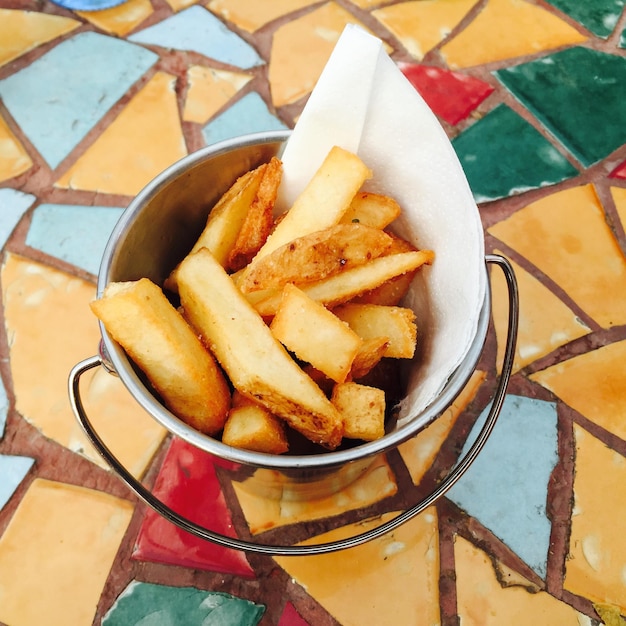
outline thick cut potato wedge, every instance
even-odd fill
[[[237,279],[238,286],[245,293],[279,287],[289,282],[300,284],[322,279],[388,253],[393,244],[393,238],[384,231],[360,224],[353,223],[336,225],[298,238],[280,247],[257,261]]]
[[[340,221],[343,223],[359,223],[370,226],[374,228],[383,229],[396,219],[401,214],[401,208],[397,201],[387,196],[363,191],[356,194],[347,210]]]
[[[276,314],[271,323],[270,328],[276,338],[301,360],[307,362],[336,382],[344,382],[351,369],[352,363],[361,345],[362,341],[352,329],[322,305],[312,300],[296,286],[287,283],[284,288],[281,301]]]
[[[228,256],[226,267],[231,271],[235,272],[246,266],[254,257],[265,242],[273,228],[274,222],[273,211],[278,189],[282,176],[282,162],[274,156],[267,165],[264,172],[256,195],[245,218],[236,240]]]
[[[347,382],[335,385],[331,400],[343,417],[345,431],[343,436],[353,439],[360,439],[366,441],[374,441],[384,436],[384,426],[386,405],[385,392],[380,389],[351,382]]]
[[[247,301],[223,268],[206,248],[183,259],[178,272],[179,293],[185,316],[201,335],[225,370],[235,388],[245,395],[254,399],[312,441],[333,449],[340,443],[343,433],[343,422],[337,411],[317,385],[302,370],[275,337],[263,320]]]
[[[351,380],[357,380],[367,375],[380,361],[383,357],[389,343],[386,337],[375,337],[375,338],[363,340],[361,347],[354,359],[350,373]]]
[[[383,354],[384,357],[397,358],[413,358],[417,337],[417,331],[414,312],[410,309],[405,307],[347,303],[333,309],[333,313],[340,319],[347,323],[354,332],[362,339],[373,339],[383,337],[387,339],[387,346]]]
[[[190,254],[195,252],[202,248],[208,248],[221,265],[226,266],[230,254],[236,242],[249,210],[256,197],[268,166],[267,164],[263,164],[257,168],[248,172],[237,179],[221,198],[209,213],[205,227],[200,236],[192,248]],[[165,281],[164,287],[173,292],[177,292],[177,279],[178,267],[176,267]]]
[[[371,177],[372,173],[362,161],[354,154],[335,146],[330,151],[320,167],[298,198],[277,225],[255,258],[261,258],[283,245],[301,236],[318,231],[338,223],[347,209],[352,199],[365,180]]]
[[[184,319],[167,299],[159,287],[146,278],[135,281],[109,284],[101,297],[91,303],[91,309],[102,322],[110,335],[122,346],[132,360],[141,368],[168,408],[181,419],[198,430],[210,435],[215,434],[221,430],[225,422],[230,405],[230,390],[223,374],[213,358]]]
[[[345,302],[366,291],[374,289],[388,280],[405,273],[414,271],[423,265],[433,263],[434,253],[428,250],[422,250],[384,256],[331,276],[325,279],[299,286],[310,298],[327,306],[332,307]],[[271,317],[275,314],[281,299],[281,292],[277,290],[261,300],[255,300],[254,307],[263,317]]]
[[[222,435],[222,442],[227,445],[248,450],[270,454],[282,454],[288,451],[289,446],[285,430],[285,422],[275,416],[265,407],[235,391],[233,395],[233,405],[229,413]]]

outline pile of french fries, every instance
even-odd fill
[[[111,283],[91,305],[93,312],[146,376],[167,407],[190,426],[235,447],[272,454],[289,451],[289,427],[325,449],[335,450],[344,439],[370,441],[383,437],[388,410],[385,389],[362,382],[390,359],[411,359],[415,352],[417,332],[413,311],[400,305],[417,270],[434,261],[434,251],[418,249],[386,228],[400,215],[401,207],[390,197],[361,191],[363,185],[373,174],[358,156],[335,146],[291,208],[275,219],[274,207],[282,175],[282,164],[277,157],[240,177],[210,211],[204,230],[190,252],[159,287],[146,278],[137,281]],[[178,294],[180,305],[175,307],[165,293]]]

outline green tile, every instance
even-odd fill
[[[546,0],[552,5],[586,28],[598,37],[607,38],[613,31],[626,4],[626,0]]]
[[[619,44],[618,44],[620,48],[626,48],[626,29],[624,29],[621,33],[620,37]]]
[[[626,58],[582,47],[574,47],[530,62],[495,71],[496,77],[545,125],[582,164],[588,166],[601,160],[626,142]]]
[[[577,170],[531,125],[509,107],[501,104],[458,136],[451,142],[460,160],[477,203],[510,196],[536,188],[554,184],[577,175]]]

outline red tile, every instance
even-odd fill
[[[626,180],[626,161],[624,161],[609,173],[609,178],[614,178],[619,179]]]
[[[225,463],[177,438],[173,438],[155,483],[154,494],[175,511],[196,523],[227,536],[236,537],[230,515],[214,468]],[[254,577],[254,573],[243,552],[223,547],[198,538],[168,521],[150,508],[146,514],[140,530],[132,558],[136,559],[232,574],[244,577]]]
[[[309,626],[309,623],[303,619],[293,606],[291,603],[287,603],[284,609],[280,619],[277,626]]]
[[[455,125],[465,118],[487,97],[495,90],[492,86],[474,77],[459,72],[455,72],[432,66],[401,63],[398,67],[418,91],[435,114],[450,124]]]

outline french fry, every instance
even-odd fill
[[[394,221],[401,213],[401,208],[397,201],[388,196],[362,191],[355,195],[348,208],[341,220],[342,223],[358,223],[370,226],[374,228],[383,229]]]
[[[225,424],[222,436],[222,442],[233,447],[270,454],[282,454],[288,451],[289,445],[285,430],[285,422],[275,416],[265,407],[235,391],[233,395],[232,407]]]
[[[300,284],[322,279],[386,254],[393,246],[393,238],[381,230],[360,224],[338,224],[303,236],[280,247],[258,260],[235,281],[244,293],[280,287],[289,282]]]
[[[358,156],[335,145],[330,151],[320,167],[298,198],[280,221],[255,258],[261,258],[281,246],[307,234],[318,231],[338,223],[347,209],[352,199],[363,183],[372,173]]]
[[[267,165],[264,172],[256,195],[245,218],[234,244],[230,251],[226,265],[227,269],[234,272],[243,268],[252,260],[264,243],[272,230],[274,222],[273,214],[275,201],[282,175],[282,162],[274,156]]]
[[[109,333],[124,349],[130,358],[141,368],[168,408],[180,418],[198,430],[210,435],[218,433],[224,425],[230,405],[230,389],[214,359],[179,313],[167,299],[160,288],[145,277],[137,281],[109,284],[100,298],[91,302],[91,309],[102,322]]]
[[[329,307],[344,303],[365,291],[372,290],[385,282],[395,277],[415,270],[423,265],[433,263],[434,253],[428,250],[421,250],[379,257],[369,262],[331,276],[325,279],[299,286],[312,299]],[[274,316],[280,302],[281,292],[277,290],[262,299],[255,302],[254,306],[260,315],[267,317]]]
[[[387,337],[381,336],[368,339],[362,341],[361,347],[357,353],[353,361],[349,377],[353,380],[357,380],[367,375],[382,359],[389,343]]]
[[[347,323],[354,332],[362,339],[374,339],[382,337],[387,339],[387,346],[383,354],[384,357],[395,358],[413,358],[417,337],[417,331],[414,312],[410,309],[405,307],[347,303],[333,309],[333,313],[340,319]]]
[[[201,335],[228,375],[233,386],[246,396],[253,398],[310,440],[333,450],[340,442],[343,434],[343,422],[337,411],[317,385],[307,376],[275,337],[263,320],[247,301],[223,268],[206,248],[187,256],[180,265],[178,276],[179,293],[186,318]]]
[[[354,359],[361,345],[362,341],[349,325],[339,319],[322,305],[312,300],[303,292],[291,283],[284,286],[282,298],[276,314],[271,323],[270,328],[275,337],[301,360],[307,362],[336,382],[343,382],[349,374]]]
[[[335,385],[331,400],[341,415],[344,421],[344,436],[353,439],[360,439],[366,441],[373,441],[380,438],[384,435],[384,424],[386,405],[385,392],[380,389],[363,385],[353,382],[346,382]]]

